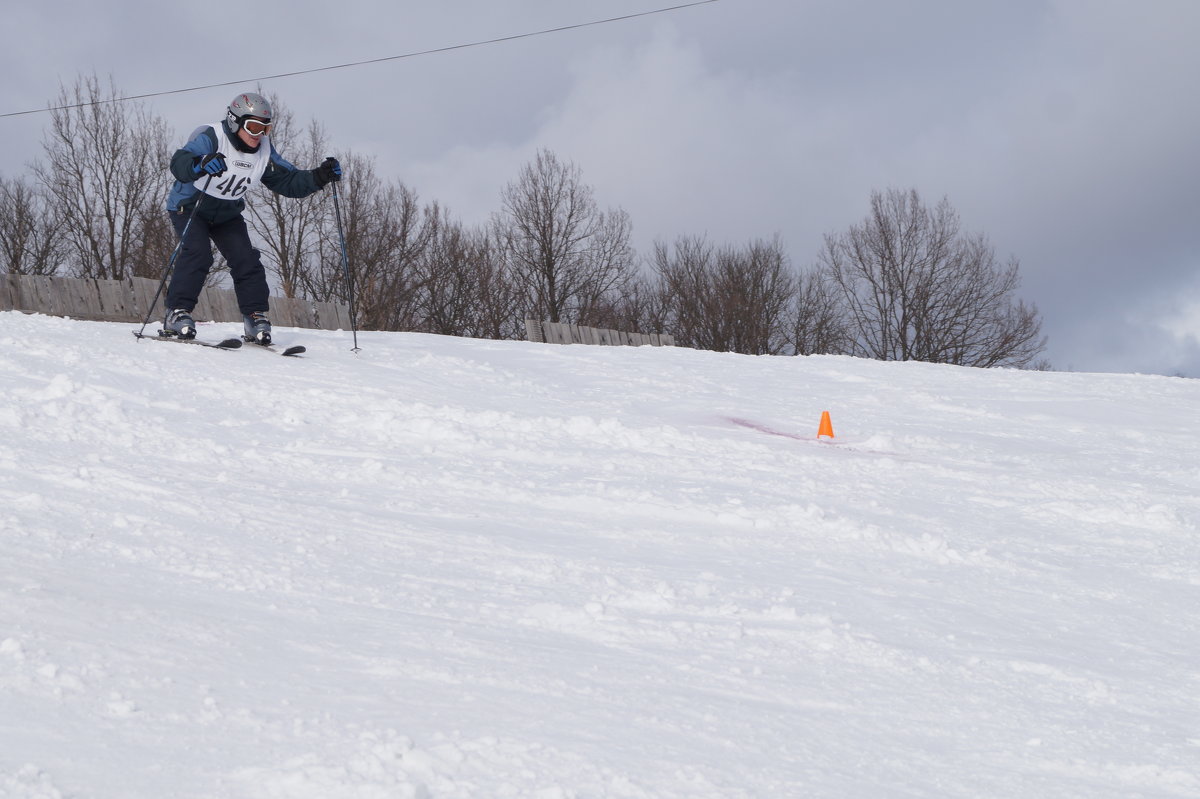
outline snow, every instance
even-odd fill
[[[833,357],[761,358],[680,349],[558,346],[365,331],[354,355],[348,331],[277,330],[277,338],[308,346],[304,359],[136,341],[127,326],[0,313],[0,798],[213,797],[311,799],[885,797],[1200,797],[1200,381],[1154,376],[981,370]],[[829,410],[837,438],[815,439],[823,410]],[[207,325],[205,338],[237,333],[234,325]]]

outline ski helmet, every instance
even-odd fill
[[[264,123],[271,123],[273,112],[270,102],[260,94],[254,93],[243,93],[236,96],[229,104],[227,118],[231,128],[235,131],[241,127],[248,117]]]

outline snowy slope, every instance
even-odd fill
[[[0,313],[0,797],[576,798],[889,797],[1200,797],[1200,381],[1148,376],[991,371],[834,358],[759,358],[668,348],[569,347],[365,332],[355,356],[348,332],[276,331],[310,350],[303,360],[133,340],[128,326]],[[821,411],[830,410],[837,439],[814,440]],[[211,325],[201,335],[218,338],[236,326]]]

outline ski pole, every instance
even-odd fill
[[[154,297],[149,305],[147,313],[140,330],[134,334],[139,339],[144,336],[144,329],[151,319],[155,307],[163,291],[165,284],[173,269],[176,260],[183,246],[186,236],[213,176],[209,174],[180,235],[180,239],[168,261]]]
[[[352,351],[358,353],[356,317],[352,276],[349,265],[345,238],[340,210],[339,196],[336,181],[333,185],[333,198],[336,222],[340,242],[343,270],[347,286],[348,300],[354,346]]]

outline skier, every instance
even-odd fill
[[[240,93],[230,102],[224,121],[196,128],[187,144],[174,153],[169,168],[176,179],[166,205],[179,238],[185,235],[166,297],[165,334],[193,339],[197,332],[191,314],[213,262],[211,240],[228,262],[247,340],[264,345],[271,344],[268,283],[259,252],[253,247],[242,215],[247,191],[258,182],[277,194],[302,199],[341,179],[341,165],[331,156],[313,170],[300,170],[281,157],[270,142],[273,111],[267,99],[256,93]]]

